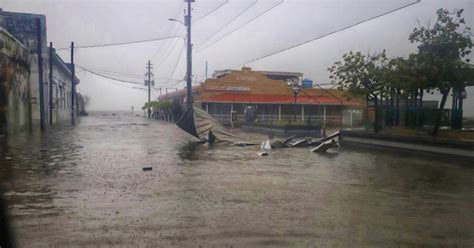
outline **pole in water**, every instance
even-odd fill
[[[186,75],[187,85],[187,92],[186,96],[187,102],[187,108],[191,108],[193,103],[192,90],[192,53],[191,32],[191,14],[192,10],[191,5],[192,2],[195,2],[195,0],[185,0],[186,3],[187,1],[187,13],[185,16],[185,25],[187,28],[187,71]]]
[[[147,76],[147,79],[145,79],[145,85],[149,86],[148,87],[148,103],[147,114],[148,118],[151,118],[151,108],[150,103],[151,105],[151,86],[153,81],[152,80],[152,65],[150,60],[149,60],[146,67],[147,71],[145,75]]]
[[[71,42],[71,85],[72,86],[71,93],[71,121],[72,125],[75,125],[75,103],[76,89],[75,74],[74,55],[74,42]]]
[[[45,129],[45,122],[44,101],[44,97],[43,76],[43,70],[42,43],[42,39],[41,35],[42,31],[41,26],[41,19],[37,17],[36,22],[37,49],[38,63],[39,94],[40,102],[39,100],[40,110],[40,127],[42,131]]]
[[[54,43],[50,42],[49,55],[49,121],[52,126],[53,122],[53,110],[54,106],[53,99],[53,56],[53,44]]]

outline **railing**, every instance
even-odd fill
[[[302,115],[280,115],[282,116],[274,115],[257,115],[254,123],[260,124],[275,125],[314,125],[322,127],[341,127],[341,121],[343,127],[358,127],[362,125],[362,118],[354,116],[346,115],[342,115],[342,120],[340,115],[328,116],[325,117],[321,115],[305,115],[302,119]],[[225,125],[231,125],[231,114],[211,114],[217,121]],[[245,115],[237,115],[237,122],[242,123],[246,123]]]

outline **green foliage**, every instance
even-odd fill
[[[388,63],[388,60],[384,52],[370,56],[365,56],[358,52],[355,53],[351,52],[344,54],[341,61],[335,63],[332,67],[328,68],[331,74],[330,78],[333,83],[337,84],[339,89],[348,91],[357,96],[363,96],[368,99],[372,99],[382,92],[383,86],[384,72]]]
[[[351,52],[344,54],[341,61],[335,63],[332,67],[328,68],[331,81],[339,86],[339,89],[347,90],[355,95],[364,96],[369,100],[374,100],[377,105],[377,97],[393,99],[393,94],[409,96],[417,93],[421,89],[429,92],[438,91],[443,95],[440,106],[441,111],[444,107],[447,97],[451,89],[458,92],[464,89],[466,82],[474,81],[473,68],[467,56],[471,53],[472,45],[470,27],[466,26],[464,18],[462,17],[463,9],[455,10],[451,12],[445,9],[440,9],[436,12],[437,20],[433,26],[428,25],[415,28],[408,38],[411,43],[420,43],[418,53],[409,55],[408,58],[398,58],[388,59],[384,52],[370,56],[365,56],[358,52]],[[437,125],[435,125],[434,135],[437,131]]]
[[[427,89],[434,89],[438,90],[443,94],[447,94],[451,88],[458,89],[463,88],[464,84],[468,79],[468,74],[464,73],[469,66],[469,58],[465,57],[471,53],[472,45],[470,27],[466,26],[464,18],[462,18],[463,9],[457,10],[450,12],[444,8],[437,11],[437,20],[433,26],[428,25],[415,28],[408,39],[413,43],[420,43],[418,55],[421,61],[427,69]]]
[[[432,28],[429,24],[425,27],[421,26],[413,30],[409,37],[410,42],[421,43],[420,49],[420,53],[423,52],[439,57],[455,59],[461,59],[471,53],[472,44],[470,28],[465,25],[465,21],[462,17],[463,9],[455,10],[454,12],[450,12],[446,9],[439,9],[437,12],[437,21]],[[469,62],[468,58],[465,62]]]
[[[145,110],[149,108],[161,110],[171,110],[173,106],[173,103],[169,102],[152,101],[150,102],[148,104],[148,102],[143,105],[142,110]]]

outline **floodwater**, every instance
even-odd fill
[[[8,141],[2,147],[0,159],[0,182],[8,202],[19,247],[259,247],[317,247],[337,246],[342,247],[393,246],[470,246],[474,245],[473,174],[472,164],[466,161],[366,149],[342,148],[338,155],[325,155],[313,154],[306,148],[274,150],[269,157],[257,157],[257,147],[208,147],[191,143],[193,138],[179,130],[172,124],[122,114],[96,113],[82,119],[75,128],[65,127],[34,136],[24,135]],[[248,138],[258,141],[264,140],[262,135],[243,134]],[[153,166],[153,171],[142,171],[143,166]]]

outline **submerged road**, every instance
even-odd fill
[[[179,130],[172,124],[123,115],[113,116],[109,113],[95,113],[82,119],[76,127],[57,128],[42,135],[25,135],[2,142],[0,157],[0,185],[4,189],[14,223],[18,246],[23,247],[287,247],[448,246],[461,246],[472,247],[474,243],[474,191],[473,169],[467,161],[419,156],[412,154],[366,150],[342,149],[338,155],[311,154],[307,148],[275,150],[269,157],[257,157],[257,148],[209,147],[190,143],[193,138]],[[257,141],[264,140],[262,135],[244,134],[247,138]],[[153,166],[153,171],[142,171],[143,166]]]

